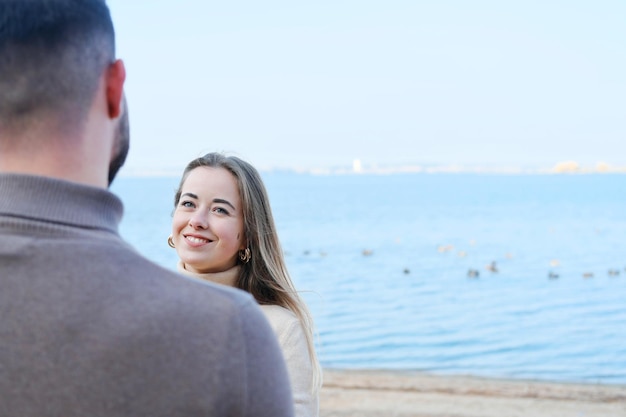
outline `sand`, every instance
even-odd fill
[[[626,385],[578,384],[504,380],[461,376],[436,376],[415,372],[391,371],[353,371],[324,369],[324,385],[320,397],[320,417],[518,417],[626,417]]]

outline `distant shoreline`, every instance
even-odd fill
[[[338,175],[379,175],[412,174],[430,175],[435,174],[468,174],[491,175],[599,175],[626,174],[626,167],[610,167],[600,168],[594,167],[525,169],[521,168],[499,168],[477,167],[449,166],[421,167],[412,167],[364,168],[358,171],[347,168],[315,168],[311,169],[265,168],[260,167],[259,170],[262,174],[283,173],[302,175],[329,176]],[[169,177],[180,177],[183,169],[163,169],[159,170],[123,169],[120,173],[120,178]]]

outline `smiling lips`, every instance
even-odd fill
[[[183,235],[186,240],[190,243],[195,246],[197,245],[201,245],[212,242],[211,241],[211,240],[204,238],[196,236],[187,235]]]

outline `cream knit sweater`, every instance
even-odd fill
[[[295,314],[289,310],[277,305],[260,305],[261,309],[265,315],[276,335],[286,363],[290,379],[294,399],[295,417],[319,417],[319,391],[317,387],[313,387],[313,370],[304,331],[303,327]],[[224,285],[233,286],[239,273],[240,266],[236,266],[224,272],[216,273],[197,274],[186,270],[183,263],[179,261],[177,267],[178,271],[184,274]]]

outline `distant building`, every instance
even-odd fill
[[[552,170],[552,172],[557,173],[573,173],[580,172],[580,167],[578,163],[573,161],[566,161],[564,162],[560,162],[556,164]]]

